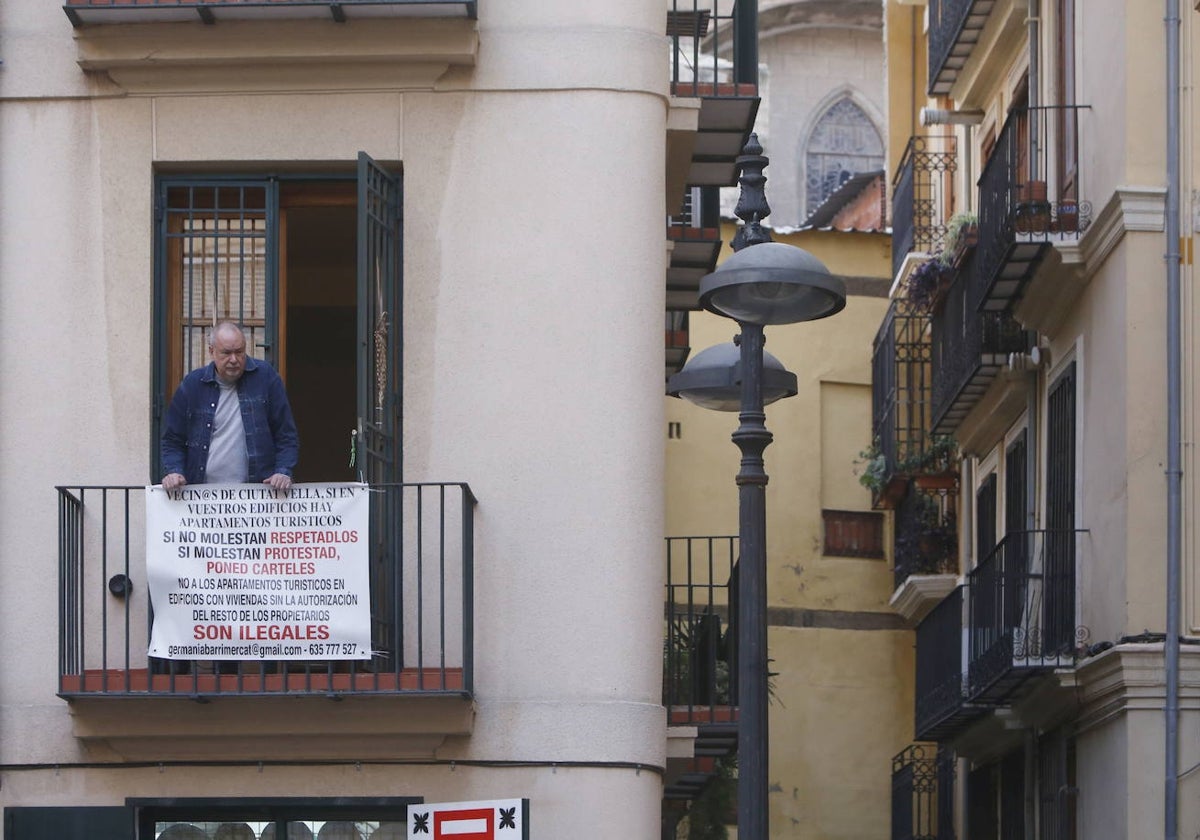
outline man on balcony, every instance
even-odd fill
[[[240,326],[229,321],[217,324],[209,334],[210,363],[189,373],[182,381],[169,406],[161,442],[161,453],[165,474],[161,483],[167,491],[188,484],[262,482],[277,490],[289,490],[299,451],[297,430],[281,378],[267,362],[246,356],[246,337]]]

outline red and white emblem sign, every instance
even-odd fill
[[[529,801],[525,799],[409,805],[407,836],[410,840],[528,840],[528,813]]]

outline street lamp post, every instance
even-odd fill
[[[738,759],[737,810],[738,840],[768,840],[768,687],[765,490],[768,481],[762,454],[773,439],[764,422],[764,326],[820,319],[836,314],[845,306],[845,285],[811,254],[794,246],[772,242],[758,223],[767,213],[761,173],[767,162],[753,135],[742,159],[742,193],[737,213],[746,222],[734,244],[739,250],[700,282],[700,303],[703,308],[736,321],[739,327],[739,425],[731,438],[741,452],[741,466],[736,478],[739,495],[739,544],[736,627],[737,651]],[[687,366],[668,383],[668,391],[689,398],[689,391],[678,383],[688,372]],[[768,395],[776,398],[796,393],[794,376],[789,389]]]

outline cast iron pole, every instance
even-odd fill
[[[742,453],[741,466],[736,480],[739,490],[739,556],[737,614],[738,769],[737,818],[739,840],[767,840],[769,821],[768,807],[767,628],[765,491],[768,478],[764,468],[763,452],[773,439],[766,427],[762,389],[764,331],[761,325],[741,323],[740,345],[742,377],[740,425],[731,437]]]

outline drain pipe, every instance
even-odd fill
[[[1180,23],[1179,0],[1166,0],[1166,200],[1165,213],[1167,293],[1167,450],[1167,594],[1164,652],[1165,680],[1165,765],[1164,816],[1166,840],[1178,840],[1178,815],[1179,710],[1181,598],[1181,488],[1182,482],[1181,435],[1180,191]]]
[[[1038,171],[1043,151],[1040,144],[1042,136],[1040,124],[1043,115],[1036,109],[1041,103],[1040,78],[1040,13],[1039,0],[1028,0],[1027,9],[1027,36],[1029,44],[1029,60],[1027,92],[1028,117],[1030,133],[1029,178],[1033,180],[1047,179],[1046,173]]]

